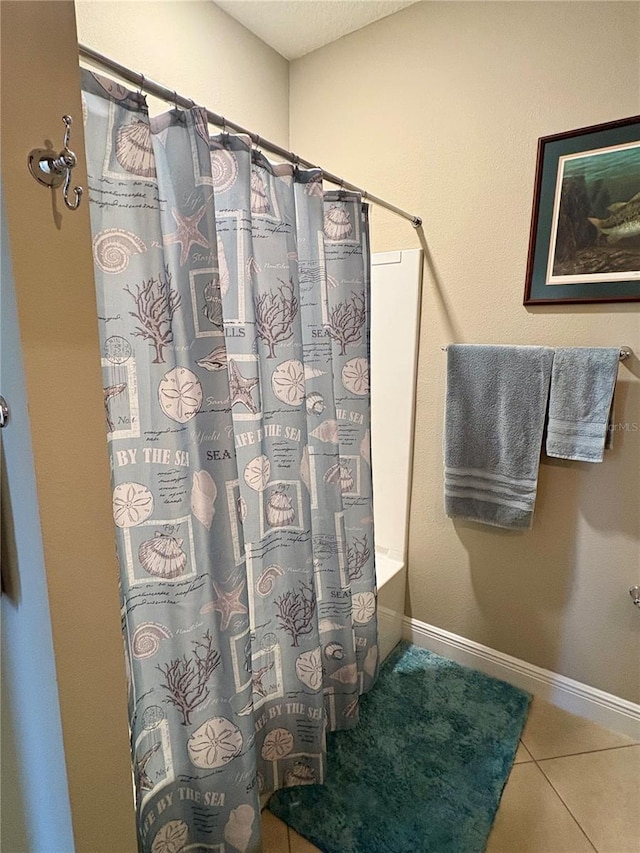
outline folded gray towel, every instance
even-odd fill
[[[607,434],[614,389],[618,371],[620,348],[558,348],[555,352],[552,373],[546,446],[547,455],[555,457],[592,462],[602,462]]]
[[[544,347],[522,346],[450,345],[448,351],[445,439],[445,510],[450,518],[464,518],[504,528],[523,529],[531,527],[537,487],[538,470],[554,350]]]

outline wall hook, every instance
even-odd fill
[[[80,203],[84,188],[78,187],[74,188],[75,202],[69,201],[69,191],[71,179],[71,171],[77,164],[77,158],[74,152],[70,150],[68,146],[70,139],[72,120],[70,116],[66,115],[61,118],[65,126],[63,149],[57,156],[53,150],[41,149],[33,149],[28,156],[28,166],[31,173],[38,182],[46,186],[56,188],[63,185],[63,196],[66,206],[71,210],[77,209]]]

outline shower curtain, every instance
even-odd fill
[[[83,101],[106,419],[113,485],[113,510],[119,559],[139,848],[154,853],[260,850],[260,806],[276,788],[324,781],[327,731],[357,724],[359,696],[375,682],[378,664],[370,444],[369,351],[369,258],[367,208],[356,193],[323,192],[320,171],[271,164],[245,137],[225,134],[209,138],[206,111],[197,107],[149,119],[144,96],[83,70]]]

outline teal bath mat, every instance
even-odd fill
[[[283,789],[273,794],[268,809],[326,853],[482,853],[485,846],[516,751],[531,697],[514,687],[412,645],[401,643],[384,663],[374,689],[362,699],[359,725],[351,730],[328,734],[328,784]]]

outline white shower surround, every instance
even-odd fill
[[[372,260],[371,375],[372,415],[372,456],[380,653],[383,660],[401,639],[406,587],[406,565],[415,409],[415,392],[422,267],[422,250],[404,250],[374,254]]]

